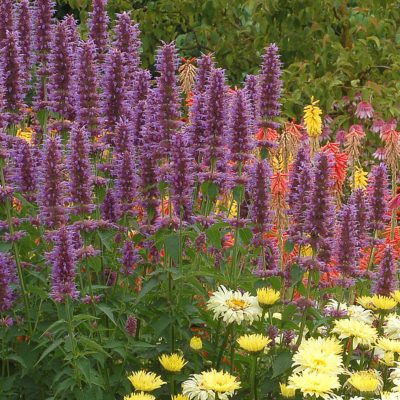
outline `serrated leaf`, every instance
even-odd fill
[[[272,364],[273,374],[272,378],[274,378],[281,375],[285,372],[291,367],[292,363],[292,354],[288,351],[282,351],[277,357]]]

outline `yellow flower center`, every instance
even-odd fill
[[[250,305],[249,303],[243,300],[233,298],[226,301],[226,303],[231,309],[238,310],[242,310],[246,308]]]

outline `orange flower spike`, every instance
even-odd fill
[[[286,173],[276,172],[272,177],[271,187],[271,191],[274,196],[285,196],[288,192],[288,174]]]

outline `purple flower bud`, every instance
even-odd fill
[[[0,48],[4,46],[4,41],[6,40],[7,36],[7,30],[12,31],[13,29],[13,0],[2,0],[0,3],[0,18],[1,22],[0,29]]]
[[[80,47],[78,51],[77,58],[76,76],[75,78],[76,86],[74,90],[76,94],[75,105],[76,121],[81,125],[86,125],[86,127],[92,136],[97,136],[99,133],[99,127],[100,123],[99,118],[100,110],[100,104],[98,92],[98,86],[97,73],[95,65],[95,44],[90,40],[86,42],[81,42]]]
[[[51,297],[57,302],[65,302],[66,298],[77,299],[79,294],[77,290],[75,282],[76,270],[76,263],[77,257],[71,234],[66,227],[62,227],[57,233],[53,250],[48,254],[48,261],[52,267],[52,280]]]
[[[97,54],[99,55],[99,60],[103,61],[103,57],[107,50],[108,40],[108,27],[109,19],[106,8],[107,4],[107,0],[93,0],[93,10],[89,14],[89,38],[92,39],[96,47]]]
[[[349,200],[349,204],[351,204],[354,206],[356,214],[356,230],[355,234],[356,242],[359,248],[363,248],[366,244],[367,239],[368,225],[367,217],[368,209],[367,199],[364,190],[360,189],[356,189],[352,194]]]
[[[69,200],[74,204],[76,213],[81,213],[90,212],[93,208],[91,197],[92,195],[92,174],[91,165],[89,157],[90,147],[86,130],[82,127],[78,127],[74,125],[70,133],[69,148],[69,152],[67,160],[67,164],[70,178],[69,183],[69,190],[70,196]]]
[[[134,271],[136,269],[137,265],[141,260],[141,258],[138,251],[135,247],[133,242],[130,240],[126,240],[121,250],[122,255],[122,259],[119,261],[122,263],[123,269],[122,267],[122,272],[126,275],[131,275]]]
[[[39,217],[42,224],[53,228],[65,223],[67,219],[66,210],[64,206],[65,202],[66,187],[64,179],[64,167],[61,146],[61,142],[59,137],[46,137],[42,151],[42,157],[39,172],[39,180],[38,184],[39,190],[37,200],[39,207]]]
[[[282,75],[281,69],[282,65],[276,44],[272,43],[269,47],[267,47],[264,55],[259,78],[259,88],[258,103],[260,119],[259,126],[261,128],[268,128],[277,129],[280,125],[272,120],[273,118],[279,116],[280,114],[281,103],[279,102],[281,95],[282,86],[281,73]]]
[[[368,214],[368,218],[369,228],[372,230],[380,230],[384,229],[386,223],[388,222],[389,218],[387,214],[388,210],[389,188],[387,168],[382,162],[379,166],[374,166],[370,174],[369,184],[367,189],[369,205]]]
[[[32,64],[32,45],[33,47],[32,38],[32,12],[29,0],[21,0],[17,7],[16,11],[17,17],[17,27],[19,43],[21,50],[21,60],[24,67],[24,75],[26,79],[29,75]]]
[[[7,254],[0,252],[0,311],[5,311],[9,310],[12,306],[15,296],[14,290],[11,285],[15,284],[17,281],[16,270],[16,266],[14,260]]]
[[[137,329],[137,320],[134,316],[130,315],[129,315],[126,320],[125,327],[127,332],[129,336],[133,337],[136,335]]]
[[[376,279],[373,286],[372,291],[375,294],[386,296],[390,296],[390,293],[398,289],[397,270],[394,255],[392,246],[387,246],[384,251],[384,252],[378,271],[376,275]]]
[[[51,46],[51,51],[49,61],[49,71],[48,98],[50,109],[55,112],[68,119],[71,119],[73,111],[72,104],[72,73],[73,61],[69,41],[68,32],[65,25],[62,23],[58,23],[53,30],[53,38]]]
[[[114,195],[113,191],[109,189],[106,194],[103,202],[101,206],[100,207],[102,215],[103,218],[108,221],[113,222],[117,222],[119,215],[119,208]]]
[[[267,160],[257,160],[249,171],[248,189],[250,197],[251,204],[249,212],[251,220],[254,225],[254,232],[259,233],[263,233],[271,229],[272,223],[272,212],[270,206],[270,190],[271,170]]]
[[[128,150],[118,156],[116,163],[115,170],[116,175],[115,184],[115,198],[120,207],[122,212],[131,211],[135,204],[136,200],[136,184],[137,186],[136,169],[133,160],[131,151]]]

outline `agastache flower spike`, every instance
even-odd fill
[[[282,65],[276,44],[272,43],[269,47],[267,47],[264,55],[259,78],[259,88],[258,103],[260,119],[259,127],[264,129],[268,128],[277,129],[280,125],[272,120],[280,114],[281,105],[280,100],[282,87],[281,72]]]
[[[49,62],[49,74],[48,94],[49,108],[54,112],[58,113],[67,119],[71,119],[73,112],[72,103],[72,58],[68,32],[65,25],[63,23],[59,23],[54,26],[53,37]]]
[[[250,119],[252,126],[252,130],[255,131],[257,127],[255,123],[259,120],[258,109],[258,75],[247,75],[244,89],[246,93],[249,100],[249,107]]]
[[[67,162],[70,179],[69,183],[70,201],[74,204],[76,213],[83,213],[91,211],[93,205],[91,200],[92,192],[92,173],[90,159],[89,160],[90,147],[86,130],[82,127],[74,125],[71,130],[69,144],[69,152]]]
[[[195,83],[194,90],[195,93],[200,93],[204,92],[207,84],[208,78],[211,72],[214,67],[214,63],[211,55],[207,55],[203,54],[197,61],[198,66]]]
[[[367,198],[363,189],[356,189],[352,194],[348,202],[353,205],[355,209],[357,222],[356,227],[356,231],[355,235],[357,244],[360,249],[366,245],[368,226],[367,216],[368,210]]]
[[[23,105],[24,95],[25,97],[24,72],[22,66],[18,41],[17,32],[7,31],[5,39],[2,42],[3,46],[1,53],[2,57],[1,62],[1,68],[3,72],[3,82],[5,90],[4,93],[5,108],[10,114],[10,122],[13,123],[17,122],[21,117],[21,115],[11,115],[14,114],[19,114],[19,111]]]
[[[114,138],[113,142],[115,147],[115,155],[123,154],[125,151],[132,150],[133,139],[132,134],[132,130],[131,125],[128,120],[124,118],[120,120],[117,124],[115,129]],[[134,153],[130,154],[133,158]]]
[[[344,205],[339,215],[339,219],[340,223],[336,238],[335,256],[337,263],[337,268],[344,276],[349,278],[358,276],[356,269],[358,262],[358,249],[359,251],[357,240],[357,216],[355,207],[350,204],[348,205]]]
[[[75,19],[73,15],[68,15],[63,19],[62,23],[65,27],[67,32],[69,45],[71,50],[71,53],[74,57],[75,59],[76,52],[79,46],[81,39],[80,40],[80,35],[77,29],[77,25],[78,23]]]
[[[146,70],[139,69],[135,74],[134,82],[134,89],[132,94],[131,103],[136,105],[133,109],[131,117],[132,121],[131,127],[132,131],[133,142],[135,147],[139,146],[141,142],[141,130],[145,123],[145,117],[146,101],[148,94],[150,85],[150,81],[151,77],[150,72]]]
[[[158,111],[159,123],[161,128],[162,140],[160,144],[163,148],[163,155],[166,156],[170,150],[172,135],[176,132],[179,125],[180,113],[179,97],[180,95],[177,83],[176,71],[179,63],[175,46],[172,42],[169,44],[164,44],[157,52],[156,68],[159,75],[156,79],[157,83],[156,94],[158,101]]]
[[[374,284],[372,288],[372,293],[384,296],[389,296],[394,291],[398,289],[398,285],[397,272],[395,260],[392,246],[387,246],[384,251],[384,253],[376,275],[376,279]]]
[[[332,241],[334,234],[334,225],[335,211],[332,193],[333,182],[331,176],[331,165],[330,154],[326,153],[320,153],[315,157],[314,174],[314,179],[312,183],[312,187],[309,202],[310,203],[307,215],[307,230],[310,235],[309,243],[318,254],[318,260],[326,263],[330,262],[332,253]]]
[[[108,28],[109,18],[106,9],[107,4],[107,0],[93,0],[93,10],[89,14],[89,38],[92,39],[96,47],[96,50],[100,61],[103,61],[104,55],[107,51],[108,39]]]
[[[15,296],[14,290],[11,285],[16,283],[17,279],[16,270],[16,266],[14,260],[7,253],[0,252],[0,311],[3,312],[9,310],[12,306]]]
[[[64,206],[65,201],[66,185],[64,179],[64,167],[61,146],[61,142],[59,137],[46,137],[42,151],[42,156],[39,173],[39,191],[37,200],[39,207],[39,218],[42,224],[53,228],[66,223],[66,210]]]
[[[176,133],[172,138],[170,173],[169,179],[171,190],[171,196],[175,211],[178,217],[182,216],[183,219],[187,220],[191,214],[192,208],[192,195],[194,179],[193,174],[193,159],[190,153],[190,149],[185,138],[182,133]]]
[[[129,91],[131,92],[134,90],[135,78],[135,74],[138,70],[140,61],[139,50],[141,43],[139,39],[140,32],[138,24],[134,24],[129,13],[125,12],[117,15],[117,19],[115,29],[115,37],[114,46],[122,53],[124,61],[124,65],[126,72],[126,83]]]
[[[228,131],[231,154],[231,159],[237,163],[243,163],[251,156],[252,144],[250,127],[249,118],[248,99],[244,90],[238,90],[233,95],[228,123]]]
[[[76,300],[79,294],[75,282],[77,258],[76,250],[73,242],[72,235],[66,227],[62,227],[56,234],[55,243],[54,247],[48,256],[48,260],[52,267],[52,277],[51,298],[57,302],[64,302],[68,299]]]
[[[98,84],[97,73],[95,65],[95,45],[90,39],[86,42],[81,42],[77,57],[77,65],[75,82],[77,83],[75,89],[76,96],[75,105],[76,120],[78,124],[85,125],[92,136],[97,136],[100,130],[99,125],[99,108],[100,104],[98,92]]]
[[[22,64],[24,68],[25,79],[27,79],[30,73],[30,69],[32,65],[32,26],[31,9],[30,5],[29,0],[21,0],[17,7],[17,27],[20,49],[21,47],[21,56]]]
[[[13,29],[13,0],[2,0],[0,3],[0,18],[1,22],[0,29],[0,47],[1,49],[4,45],[3,41],[7,38],[7,30],[12,31]]]
[[[105,67],[106,69],[104,80],[103,107],[104,125],[108,130],[113,131],[119,119],[127,116],[127,106],[128,94],[126,90],[125,79],[125,70],[123,60],[123,56],[121,52],[112,48],[108,53]]]
[[[250,197],[251,204],[249,212],[251,220],[254,225],[254,231],[257,233],[263,233],[268,231],[272,225],[272,214],[270,206],[270,183],[272,172],[267,160],[257,160],[249,171],[248,189]]]
[[[125,328],[129,336],[133,337],[136,335],[138,322],[136,318],[134,316],[130,315],[127,318],[125,325]]]
[[[367,191],[369,205],[368,214],[368,218],[369,228],[372,230],[380,230],[384,229],[386,223],[388,222],[389,218],[387,214],[388,209],[389,189],[387,169],[385,165],[382,162],[379,166],[374,166],[370,174],[369,183]]]
[[[113,222],[117,222],[120,212],[117,202],[115,198],[114,193],[111,189],[109,189],[106,194],[103,201],[102,205],[100,207],[102,215],[103,218],[108,221]]]
[[[136,269],[137,265],[141,259],[141,258],[138,251],[135,247],[133,242],[130,240],[126,240],[121,250],[122,255],[122,259],[120,261],[122,265],[123,266],[122,271],[125,275],[131,275],[134,271]]]
[[[126,212],[131,210],[135,204],[136,196],[136,185],[137,181],[136,176],[136,171],[131,150],[126,150],[125,152],[118,156],[116,163],[115,171],[116,175],[115,184],[115,197],[120,207],[122,212]]]

